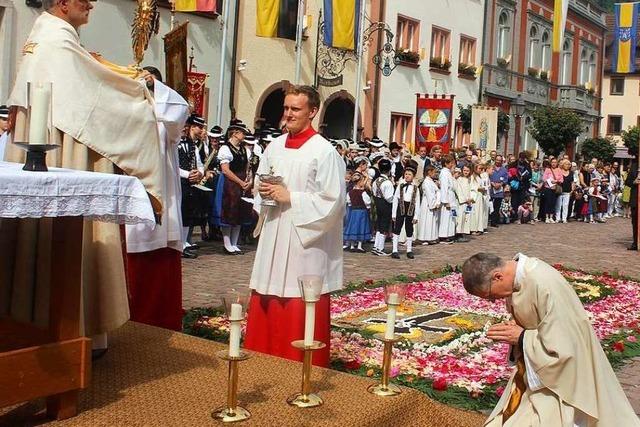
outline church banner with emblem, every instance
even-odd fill
[[[454,95],[441,95],[417,94],[416,121],[416,139],[415,150],[425,145],[429,151],[436,145],[442,146],[444,154],[449,152],[451,142],[452,122]]]
[[[498,108],[483,106],[479,105],[472,108],[471,141],[475,146],[488,152],[496,150],[498,133],[497,129],[498,121]]]
[[[184,98],[188,99],[187,76],[188,65],[187,58],[187,30],[188,22],[177,27],[172,31],[168,33],[163,37],[164,41],[166,75],[166,82],[168,86],[172,88]]]
[[[202,117],[206,117],[204,104],[207,73],[187,72],[187,82],[188,94],[187,101],[195,113]]]

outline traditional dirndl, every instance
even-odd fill
[[[239,185],[229,180],[222,174],[220,174],[217,181],[213,210],[213,225],[222,227],[229,226],[248,225],[253,222],[253,209],[251,204],[243,200],[243,190]],[[240,179],[246,179],[244,175],[236,173]]]
[[[369,211],[366,209],[352,207],[349,211],[343,232],[343,241],[367,241],[371,239],[371,227],[369,215]]]

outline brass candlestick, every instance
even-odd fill
[[[394,339],[387,339],[384,334],[377,334],[373,336],[384,343],[384,347],[382,367],[382,374],[381,383],[376,385],[372,385],[367,388],[369,392],[376,395],[385,397],[398,395],[402,393],[401,388],[396,385],[389,382],[390,372],[391,367],[393,344],[403,339],[398,335],[394,335]]]
[[[292,346],[300,350],[304,351],[302,378],[302,389],[300,393],[297,393],[291,396],[287,400],[288,404],[302,408],[308,408],[320,406],[324,403],[321,397],[315,394],[311,393],[311,387],[310,382],[311,378],[312,356],[313,352],[327,346],[323,343],[315,340],[311,346],[304,346],[304,340],[292,341]]]
[[[221,359],[227,361],[229,366],[228,371],[227,401],[226,406],[218,408],[211,413],[212,417],[221,422],[228,423],[244,421],[251,417],[250,412],[246,409],[238,406],[237,398],[238,376],[238,362],[245,361],[252,356],[248,353],[243,351],[236,357],[229,357],[228,350],[218,351],[217,356]]]

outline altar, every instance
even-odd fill
[[[52,221],[52,233],[41,238],[47,240],[52,255],[50,269],[32,258],[38,274],[50,275],[49,294],[39,300],[49,305],[47,322],[34,318],[28,306],[35,306],[36,291],[29,286],[11,287],[12,277],[3,276],[0,282],[0,374],[0,408],[43,397],[47,397],[47,411],[49,418],[64,419],[76,415],[78,392],[89,385],[91,377],[91,341],[81,335],[81,279],[83,228],[86,219],[124,224],[155,223],[154,215],[147,195],[141,182],[136,178],[128,176],[52,168],[47,172],[30,172],[22,170],[21,164],[0,161],[0,221],[36,220],[46,218]],[[16,233],[4,233],[0,238],[1,256],[8,257],[19,240]]]

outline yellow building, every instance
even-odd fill
[[[235,58],[233,65],[235,69],[233,78],[232,92],[235,117],[244,121],[247,125],[259,127],[265,125],[279,127],[283,109],[284,92],[288,86],[295,83],[295,68],[296,60],[295,41],[283,38],[268,38],[256,36],[256,27],[257,1],[239,1],[238,31]],[[315,127],[329,137],[338,138],[349,138],[352,134],[355,97],[357,64],[353,54],[346,54],[353,60],[347,60],[340,76],[330,79],[318,78],[327,73],[316,60],[319,38],[319,18],[323,4],[323,0],[306,0],[306,14],[302,53],[300,84],[314,85],[319,82],[319,90],[322,102],[320,113],[314,123]],[[363,112],[364,95],[360,103]],[[367,1],[367,9],[371,2]]]

